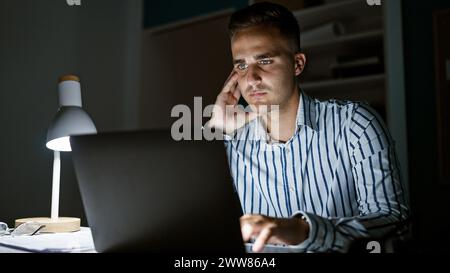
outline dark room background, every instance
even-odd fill
[[[227,18],[233,10],[248,5],[246,0],[204,0],[199,1],[163,0],[82,0],[81,7],[69,7],[63,0],[0,0],[0,220],[12,226],[16,218],[43,216],[50,216],[51,182],[53,153],[45,147],[46,130],[58,107],[57,80],[59,76],[73,73],[81,77],[83,105],[96,124],[98,132],[168,127],[170,119],[169,107],[175,103],[190,103],[194,95],[204,96],[204,105],[212,103],[231,67],[228,37],[226,33]],[[401,36],[403,43],[398,49],[405,62],[397,65],[404,71],[404,77],[393,81],[404,85],[404,103],[406,110],[406,139],[402,140],[408,164],[407,173],[412,211],[412,239],[406,247],[410,251],[448,250],[450,242],[450,222],[448,218],[450,206],[450,181],[440,181],[439,172],[435,50],[433,26],[433,14],[439,10],[450,9],[450,0],[415,1],[403,0],[401,4]],[[62,153],[60,216],[80,217],[83,225],[88,225],[83,208],[69,153]],[[194,64],[189,62],[197,53],[205,56],[198,65],[209,68],[206,81],[200,82],[183,78],[183,71],[193,69]],[[175,82],[186,82],[184,93],[169,93]],[[193,18],[197,18],[191,32],[186,27]]]

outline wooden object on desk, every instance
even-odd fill
[[[67,232],[74,232],[80,230],[80,218],[64,217],[60,217],[56,219],[52,219],[48,217],[37,217],[33,218],[27,218],[19,219],[15,220],[15,228],[21,224],[31,221],[37,222],[45,226],[40,232],[56,233]]]

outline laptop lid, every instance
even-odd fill
[[[173,141],[169,131],[148,131],[105,133],[93,135],[71,137],[72,157],[82,199],[88,222],[91,228],[96,249],[100,252],[136,252],[140,251],[159,252],[244,252],[244,245],[241,237],[239,219],[241,212],[237,195],[234,191],[224,147],[222,141]]]

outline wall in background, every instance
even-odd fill
[[[410,194],[414,225],[413,233],[415,237],[412,247],[417,250],[435,251],[438,249],[448,251],[448,244],[450,244],[450,221],[448,217],[450,205],[450,187],[438,183],[438,176],[436,105],[436,94],[433,33],[433,22],[432,13],[436,10],[450,8],[450,2],[446,0],[436,0],[432,1],[402,1],[403,5],[404,42],[406,97],[408,121],[408,141],[410,180]]]
[[[244,7],[248,4],[248,0],[213,0],[215,1],[207,0],[185,1],[175,0],[144,0],[144,17],[143,24],[145,29],[162,25],[203,15],[216,11],[231,8],[240,8]]]
[[[141,1],[102,0],[82,1],[82,7],[70,7],[63,1],[41,0],[0,0],[0,220],[12,225],[15,217],[50,216],[52,152],[45,147],[46,130],[57,109],[57,77],[63,74],[74,73],[81,77],[84,107],[91,115],[100,131],[131,129],[144,125],[148,127],[164,127],[169,120],[160,117],[138,119],[139,110],[144,114],[155,115],[159,113],[148,112],[154,94],[160,98],[167,95],[163,93],[140,93],[140,52],[142,36],[142,24],[149,28],[233,6],[238,7],[247,1],[212,1],[202,0],[196,4],[180,1],[145,0],[145,19],[143,21]],[[450,188],[438,183],[437,175],[436,108],[432,22],[432,11],[450,7],[448,0],[436,0],[426,2],[402,1],[404,37],[405,73],[408,126],[408,143],[410,174],[410,190],[413,213],[415,239],[411,247],[417,250],[447,249],[450,232],[448,215]],[[63,153],[62,167],[60,215],[65,216],[78,216],[82,218],[82,224],[87,225],[69,155]],[[198,94],[211,90],[213,99],[227,75],[225,70],[213,73],[209,70],[214,63],[213,55],[208,56],[206,69],[215,77]],[[170,42],[170,38],[160,31],[154,45]],[[187,94],[181,94],[175,101],[190,101]],[[227,63],[229,55],[220,55],[220,62]],[[217,49],[207,45],[209,54],[218,53]],[[165,63],[169,72],[171,65],[180,66],[184,64],[174,63]],[[224,44],[223,53],[228,54],[228,44]],[[195,88],[194,80],[189,88]],[[223,32],[217,37],[225,37]]]
[[[148,29],[143,32],[142,73],[142,90],[140,96],[140,126],[146,128],[169,128],[178,117],[171,118],[171,111],[174,106],[180,104],[187,105],[194,110],[194,96],[202,98],[203,107],[213,104],[232,68],[232,60],[230,48],[230,43],[227,32],[227,27],[229,12],[224,13],[204,19],[194,20],[174,26],[160,28],[156,31]]]
[[[68,6],[65,1],[42,0],[38,1],[26,0],[0,0],[0,122],[1,126],[0,143],[0,220],[12,225],[16,217],[50,216],[51,182],[53,153],[45,147],[46,130],[58,107],[57,94],[57,78],[62,74],[73,73],[81,77],[83,103],[86,110],[92,117],[100,132],[135,128],[138,124],[137,113],[137,103],[139,88],[139,76],[140,44],[142,25],[142,3],[138,0],[131,1],[111,0],[81,1],[81,6]],[[78,216],[82,218],[82,224],[87,225],[69,153],[62,153],[62,166],[60,216]]]

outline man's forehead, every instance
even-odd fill
[[[258,26],[259,27],[251,27],[241,30],[234,35],[231,40],[231,48],[233,56],[233,59],[239,59],[247,57],[256,57],[263,54],[269,54],[273,55],[278,54],[283,51],[289,48],[289,43],[286,38],[282,36],[278,29],[271,27],[266,28]]]

